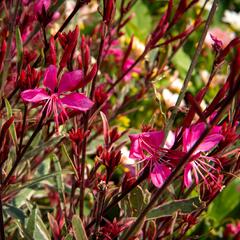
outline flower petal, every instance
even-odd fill
[[[70,91],[77,90],[75,89],[79,88],[83,81],[83,72],[80,70],[75,70],[77,71],[67,72],[69,73],[64,73],[60,81],[59,87],[58,90],[59,93]]]
[[[189,163],[185,166],[184,173],[184,184],[188,189],[192,184],[193,182],[191,168],[192,170],[192,165],[193,164]]]
[[[26,90],[21,93],[21,97],[24,101],[29,102],[36,103],[44,100],[49,99],[49,96],[45,90],[40,88],[36,88],[38,89],[32,89]]]
[[[141,144],[139,140],[139,135],[141,134],[133,134],[129,135],[129,137],[131,142],[130,151],[129,157],[135,159],[143,159],[144,157],[143,148],[142,150]]]
[[[169,131],[167,138],[165,143],[164,148],[171,149],[171,148],[173,145],[175,141],[175,134],[171,131]]]
[[[220,134],[213,134],[209,135],[205,138],[204,139],[202,143],[200,144],[195,152],[195,153],[202,152],[200,151],[204,152],[208,151],[215,147],[223,138],[224,137]]]
[[[152,183],[158,188],[160,188],[163,184],[170,174],[171,172],[169,168],[163,164],[156,164],[153,169],[151,173],[150,174]]]
[[[149,146],[151,146],[154,150],[158,150],[163,140],[164,136],[164,132],[162,131],[155,131],[153,132],[144,132],[141,134],[141,138],[144,143],[145,143],[146,147]],[[147,151],[147,148],[146,149]]]
[[[57,87],[57,67],[53,65],[50,65],[46,70],[43,82],[44,86],[48,88],[52,92],[54,92],[56,87]]]
[[[77,93],[72,93],[60,99],[63,104],[67,106],[66,107],[73,109],[82,111],[86,111],[90,109],[94,104],[92,101],[83,94]]]
[[[133,134],[129,135],[130,141],[131,139],[130,156],[132,158],[139,159],[143,159],[144,157],[144,155],[143,150],[147,151],[149,154],[154,155],[156,151],[158,151],[161,144],[163,140],[164,136],[164,132],[162,131],[156,131],[152,132],[145,132],[138,134]]]
[[[185,152],[189,151],[199,138],[205,129],[205,123],[200,123],[193,125],[189,128],[185,129],[185,130],[183,134],[183,151]]]

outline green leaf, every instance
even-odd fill
[[[33,208],[28,221],[27,226],[27,232],[33,239],[34,235],[35,229],[36,228],[37,212],[37,208]]]
[[[74,235],[76,239],[77,240],[88,240],[84,227],[84,226],[80,218],[78,217],[80,216],[74,215],[72,220],[72,224]]]
[[[193,198],[184,200],[175,200],[161,205],[151,210],[147,215],[147,220],[155,219],[168,216],[172,216],[175,212],[180,211],[181,213],[188,214],[193,212],[200,208],[204,207],[204,202],[201,202],[198,197]]]
[[[214,220],[214,222],[215,226],[216,226],[220,225],[223,220],[236,208],[238,207],[239,203],[240,195],[240,191],[239,193],[238,189],[240,185],[240,179],[236,179],[229,184],[218,196],[209,207],[207,213],[207,217]]]
[[[34,234],[34,240],[50,240],[51,238],[49,233],[44,223],[39,215],[37,217],[37,223],[36,228]]]
[[[23,237],[24,237],[24,240],[34,240],[27,232],[23,225],[19,223],[19,222],[15,220],[14,222],[19,230],[19,234]]]
[[[21,72],[23,60],[23,45],[22,41],[21,34],[19,27],[17,27],[16,30],[16,40],[17,56],[17,64],[18,76]]]
[[[32,142],[31,144],[31,148],[32,146],[33,148],[38,146],[40,143],[42,139],[42,132],[40,131],[35,137]]]
[[[53,138],[49,140],[46,142],[41,143],[40,145],[36,146],[31,150],[27,152],[26,153],[23,158],[23,161],[27,160],[33,156],[39,155],[41,152],[42,151],[48,147],[57,145],[57,143],[61,141],[63,137],[59,136],[54,138]]]
[[[172,61],[176,67],[180,74],[182,78],[184,78],[186,74],[191,63],[191,59],[190,59],[189,55],[186,54],[182,48],[180,49],[179,49],[177,53],[174,56],[172,60]]]
[[[14,206],[19,208],[25,204],[28,199],[29,201],[32,195],[33,195],[35,191],[34,190],[29,188],[26,188],[22,190],[18,192],[18,193],[15,197],[13,201],[13,204]]]
[[[67,234],[64,239],[65,240],[73,240],[73,236],[69,234]]]
[[[64,184],[62,176],[62,169],[58,158],[56,154],[51,154],[51,158],[53,161],[56,172],[57,172],[61,173],[57,175],[56,178],[57,190],[60,196],[61,204],[64,205],[65,201],[65,196],[64,192],[65,192],[64,188]]]
[[[56,172],[54,173],[48,174],[31,180],[22,185],[19,186],[19,184],[13,185],[11,187],[11,191],[13,192],[17,190],[17,191],[21,190],[25,188],[25,189],[29,189],[28,191],[30,190],[32,194],[33,190],[29,188],[39,183],[44,180],[48,180],[49,178],[56,177],[56,176],[61,174],[61,172]],[[25,194],[24,192],[23,196]],[[26,198],[26,195],[25,196]]]
[[[17,136],[14,122],[13,122],[10,127],[9,129],[11,137],[13,141],[15,146],[17,147]],[[6,97],[5,99],[4,99],[7,112],[7,117],[9,118],[13,117],[11,116],[13,115],[11,106],[8,100],[7,99]]]
[[[4,211],[13,218],[16,219],[20,220],[21,224],[23,225],[25,224],[26,216],[25,214],[21,209],[14,206],[10,204],[5,204],[4,207]]]
[[[68,160],[71,165],[76,176],[77,178],[78,176],[78,174],[73,162],[68,153],[65,145],[63,143],[61,146],[61,151],[63,156]]]
[[[139,186],[137,186],[137,187],[133,189],[130,193],[129,198],[130,201],[133,214],[132,216],[135,217],[139,215],[144,206],[144,194],[142,188]]]
[[[152,27],[152,19],[148,9],[141,1],[137,1],[137,2],[132,9],[132,12],[136,12],[137,13],[134,17],[126,26],[127,33],[129,36],[130,37],[133,35],[142,41],[145,41],[151,31]]]

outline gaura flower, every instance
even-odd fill
[[[55,65],[50,65],[45,72],[45,76],[43,82],[45,88],[39,88],[26,90],[21,93],[21,97],[25,102],[36,103],[45,102],[43,109],[46,109],[46,116],[49,117],[53,112],[56,128],[58,131],[59,123],[59,116],[63,123],[65,118],[69,118],[65,107],[73,110],[86,111],[92,107],[94,103],[83,94],[71,91],[78,89],[78,88],[84,86],[83,74],[81,70],[77,70],[63,74],[58,84],[57,79],[57,69]],[[67,94],[67,92],[73,92]]]
[[[209,185],[207,179],[209,176],[212,181],[217,182],[217,177],[213,174],[218,171],[214,165],[217,164],[221,165],[216,158],[206,156],[203,154],[213,149],[224,137],[220,134],[221,130],[221,127],[215,126],[196,149],[192,155],[189,162],[186,165],[184,171],[184,183],[186,187],[190,187],[193,182],[193,176],[194,176],[196,184],[200,183],[199,182],[199,175],[203,179],[207,186]],[[200,123],[193,125],[189,128],[185,129],[183,136],[183,152],[188,152],[193,146],[197,141],[205,129],[206,126],[205,123]]]
[[[152,183],[157,187],[161,187],[164,182],[171,172],[171,167],[172,163],[167,160],[162,158],[163,155],[167,155],[170,151],[170,149],[174,143],[175,139],[174,133],[170,132],[163,148],[160,147],[164,138],[164,131],[154,131],[152,132],[144,132],[140,134],[131,134],[129,137],[131,141],[130,153],[129,157],[135,159],[143,161],[148,161],[146,165],[150,163],[150,175]],[[171,160],[174,160],[175,156],[171,154]]]
[[[43,5],[46,11],[47,9],[48,11],[49,6],[50,8],[51,2],[50,0],[38,0],[34,5],[34,10],[35,14],[40,14],[42,11]]]

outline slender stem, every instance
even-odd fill
[[[190,66],[188,70],[187,74],[185,78],[184,83],[181,90],[174,109],[169,120],[168,120],[167,124],[165,128],[165,138],[162,144],[164,144],[166,140],[168,134],[173,124],[178,112],[178,108],[180,105],[184,97],[187,90],[188,85],[191,79],[193,71],[198,61],[203,45],[205,39],[209,28],[217,8],[219,0],[214,0],[213,4],[207,19],[203,32],[200,39],[194,55]]]
[[[27,112],[28,110],[27,105],[24,105],[24,111],[23,120],[21,134],[19,146],[18,152],[19,150],[19,155],[21,152],[23,139],[24,137],[24,132],[26,124]]]
[[[84,180],[85,170],[86,152],[87,142],[87,137],[85,137],[82,144],[82,152],[81,167],[81,171],[80,180],[81,178],[80,185],[80,196],[79,215],[82,220],[83,220],[84,212],[83,213],[84,207],[84,200],[85,184]],[[86,116],[84,123],[84,130],[86,131],[88,128],[88,124],[89,114],[87,111]]]
[[[82,6],[86,4],[85,3],[80,1],[81,0],[78,0],[73,10],[69,16],[67,18],[59,29],[57,33],[55,34],[54,39],[56,40],[58,36],[58,34],[64,30],[65,28],[75,15]]]
[[[132,65],[119,77],[111,86],[108,90],[107,92],[109,92],[107,93],[111,92],[118,83],[123,80],[123,79],[137,64],[145,57],[148,52],[149,49],[147,48],[145,48],[144,52],[140,55]]]
[[[101,62],[102,62],[102,58],[104,46],[106,35],[107,26],[103,23],[103,36],[101,38],[101,42],[99,47],[99,51],[97,61],[97,72],[100,68]],[[98,76],[96,73],[96,75],[93,80],[92,83],[90,94],[90,99],[93,99],[95,89],[96,81]]]
[[[107,186],[105,182],[101,183],[100,183],[98,187],[99,187],[99,194],[97,203],[96,216],[95,235],[94,233],[95,236],[97,240],[98,238],[99,228],[101,220],[103,209],[104,202],[105,200],[106,190]]]
[[[13,17],[10,23],[9,28],[9,34],[7,44],[6,57],[5,55],[4,66],[2,76],[0,79],[0,102],[2,98],[3,91],[8,74],[10,66],[11,60],[12,60],[11,55],[11,47],[12,45],[13,35],[15,31],[16,23],[15,25],[18,9],[20,4],[20,0],[17,0],[17,2],[14,10]]]
[[[4,224],[3,214],[2,203],[2,192],[0,189],[0,240],[5,240]],[[0,169],[0,183],[2,186],[2,166]]]

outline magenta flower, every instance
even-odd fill
[[[94,103],[83,94],[71,91],[73,91],[84,85],[83,74],[81,70],[77,70],[63,74],[58,84],[57,77],[57,69],[55,65],[50,65],[47,69],[44,76],[43,84],[47,89],[39,88],[26,90],[21,93],[21,97],[25,102],[36,103],[45,102],[43,109],[47,108],[46,112],[46,116],[49,117],[53,113],[56,126],[57,131],[58,130],[59,124],[59,116],[63,123],[65,118],[69,118],[65,108],[68,108],[73,110],[86,111],[92,107]],[[67,92],[73,92],[71,93],[65,94]]]
[[[34,6],[34,10],[35,14],[40,14],[42,11],[43,5],[46,11],[47,9],[48,11],[49,6],[50,8],[51,2],[50,0],[39,0],[37,1],[36,2]]]
[[[171,172],[171,167],[172,163],[167,160],[162,158],[163,152],[165,156],[169,150],[166,149],[171,148],[175,140],[175,136],[171,131],[163,148],[160,147],[164,138],[164,131],[154,131],[152,132],[144,132],[140,134],[131,134],[129,137],[131,141],[130,153],[129,157],[134,159],[141,160],[140,162],[144,161],[148,161],[146,165],[150,163],[150,175],[152,183],[157,187],[161,187],[164,182]]]
[[[192,176],[194,176],[196,184],[200,183],[199,182],[199,175],[203,179],[206,184],[209,185],[206,177],[210,177],[212,181],[217,182],[217,177],[213,174],[217,172],[217,170],[214,166],[214,164],[219,164],[219,161],[215,158],[206,156],[203,154],[213,149],[224,137],[220,134],[221,130],[221,127],[215,126],[205,138],[202,142],[197,148],[192,155],[189,163],[186,164],[184,171],[184,183],[186,187],[190,187],[193,182]],[[188,152],[196,142],[204,131],[206,126],[205,123],[199,123],[192,126],[184,131],[183,136],[183,152]],[[214,171],[214,173],[211,172]]]

